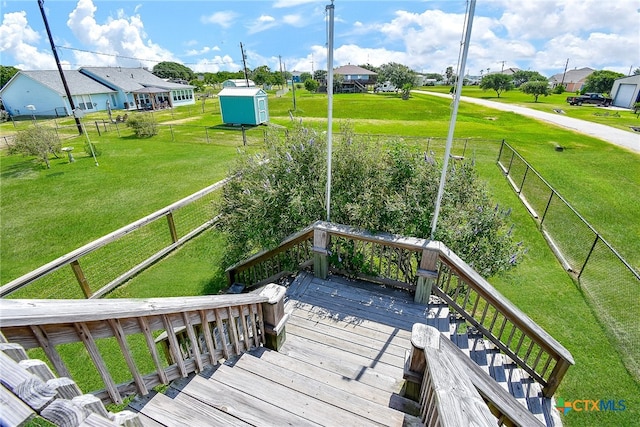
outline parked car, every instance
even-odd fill
[[[374,92],[397,92],[398,90],[395,85],[390,82],[391,81],[387,81],[382,84],[376,86],[374,90]]]
[[[589,104],[593,104],[605,106],[609,106],[612,102],[612,98],[607,97],[602,94],[598,93],[588,93],[578,96],[573,96],[567,97],[566,101],[571,105],[581,105],[584,103]]]

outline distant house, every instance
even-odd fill
[[[365,92],[368,90],[368,86],[374,86],[377,80],[377,73],[364,68],[348,64],[334,69],[334,76],[340,76],[341,83],[335,87],[336,92],[341,92],[345,93],[352,92]]]
[[[64,74],[75,106],[88,112],[115,109],[154,109],[194,104],[193,86],[167,82],[142,68],[101,67],[88,67],[77,70],[65,70]],[[37,71],[20,71],[0,90],[0,94],[6,110],[13,116],[29,115],[53,117],[70,115],[72,111],[58,70],[39,70]],[[35,110],[27,109],[27,105],[33,106]]]
[[[143,68],[99,67],[83,67],[79,71],[117,92],[116,96],[112,98],[111,108],[130,110],[131,109],[155,109],[195,104],[194,86],[165,81]]]
[[[249,79],[228,79],[223,82],[222,85],[223,88],[232,87],[256,87],[255,82]]]
[[[267,94],[264,90],[256,87],[225,87],[218,94],[220,104],[222,119],[224,123],[238,125],[242,124],[251,125],[258,125],[268,122],[269,116]]]
[[[562,84],[565,86],[566,91],[571,92],[577,92],[583,88],[588,76],[592,74],[595,70],[588,67],[583,67],[585,68],[570,70],[565,73],[558,73],[549,78],[549,83],[552,88],[554,88]]]
[[[40,70],[38,71],[19,71],[12,78],[0,91],[0,96],[7,112],[13,117],[31,115],[37,116],[58,117],[71,115],[72,111],[58,70]],[[116,91],[75,70],[65,70],[64,75],[75,106],[86,111],[98,111],[107,109],[107,105],[116,95]]]
[[[625,108],[632,108],[636,102],[640,102],[640,74],[638,75],[633,75],[620,78],[615,80],[611,92],[611,96],[613,99],[612,105]]]

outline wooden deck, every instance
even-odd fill
[[[216,425],[293,425],[362,426],[381,425],[390,426],[419,425],[417,404],[401,396],[404,385],[403,372],[406,354],[411,347],[411,330],[414,323],[425,323],[435,327],[460,348],[485,372],[490,375],[545,426],[560,425],[550,400],[541,397],[540,390],[524,373],[454,316],[450,315],[448,307],[433,297],[430,306],[415,304],[410,293],[331,275],[328,280],[320,280],[307,273],[300,273],[288,287],[285,309],[290,315],[286,328],[286,341],[280,352],[259,348],[196,375],[174,382],[165,394],[152,394],[131,404],[134,410],[139,411],[142,423],[149,426]]]

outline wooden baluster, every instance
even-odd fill
[[[192,353],[195,360],[196,368],[197,372],[201,372],[203,369],[203,364],[201,356],[201,351],[196,333],[195,332],[192,324],[189,317],[189,313],[183,311],[182,315],[183,319],[186,329],[187,335],[191,344]]]
[[[254,344],[255,348],[260,346],[260,339],[258,335],[257,319],[258,315],[257,310],[258,305],[256,304],[251,304],[250,309],[250,316],[251,321],[250,323],[252,328]]]
[[[227,340],[224,328],[224,321],[222,317],[220,309],[215,309],[216,321],[216,326],[219,332],[220,338],[221,336],[223,354],[226,359],[229,359],[230,355],[229,350],[229,344]]]
[[[247,324],[245,310],[249,311],[249,307],[245,305],[241,305],[239,308],[241,321],[243,332],[244,339],[243,341],[245,349],[245,351],[248,351],[251,347],[251,343],[249,334],[249,330]]]
[[[154,338],[149,326],[149,324],[146,317],[139,317],[138,322],[145,338],[148,348],[158,375],[162,384],[168,384],[169,381],[160,360]]]
[[[233,316],[232,307],[227,307],[228,316],[228,327],[230,331],[229,334],[234,346],[236,355],[240,355],[241,351],[239,341],[239,337],[237,327],[238,329],[237,323],[237,319]]]
[[[186,368],[179,345],[178,340],[176,335],[169,315],[162,315],[163,324],[167,334],[167,338],[169,343],[169,348],[175,362],[182,377],[187,377],[187,373]]]
[[[110,326],[118,343],[123,356],[136,385],[139,394],[143,395],[147,395],[148,391],[145,383],[137,368],[132,356],[130,348],[126,340],[126,336],[118,319],[107,319]]]
[[[59,354],[53,345],[51,344],[47,334],[43,326],[32,325],[30,328],[39,344],[53,365],[58,375],[58,376],[71,377],[71,375]]]
[[[116,385],[111,376],[92,336],[88,327],[85,323],[74,323],[74,326],[78,335],[82,341],[97,370],[105,385],[105,387],[112,401],[117,404],[122,404],[123,402]]]
[[[204,310],[200,310],[200,315],[202,327],[206,345],[209,353],[210,357],[211,364],[215,366],[217,363],[216,351],[213,340],[213,337],[209,322],[207,318],[207,314]]]

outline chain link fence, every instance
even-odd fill
[[[626,366],[636,377],[640,379],[640,330],[637,317],[640,312],[640,274],[631,267],[618,253],[561,195],[557,193],[531,165],[507,143],[503,142],[498,157],[498,164],[526,207],[537,222],[548,243],[566,270],[571,273],[587,296],[600,319],[616,342]]]

